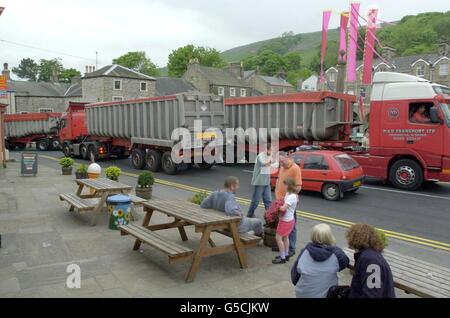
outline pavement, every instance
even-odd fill
[[[232,253],[204,258],[194,283],[185,284],[184,280],[190,263],[168,264],[167,256],[144,244],[140,251],[132,251],[134,240],[130,237],[122,237],[117,231],[107,229],[107,213],[94,228],[89,225],[89,214],[82,215],[68,211],[68,205],[57,198],[59,193],[72,193],[77,189],[73,176],[63,176],[56,162],[40,160],[38,176],[34,177],[19,177],[20,163],[8,163],[8,169],[0,168],[0,232],[2,236],[2,246],[0,250],[0,297],[238,297],[294,297],[294,289],[290,281],[290,268],[292,264],[274,265],[270,262],[276,254],[262,245],[247,251],[249,269],[240,269],[237,257]],[[393,239],[389,239],[389,249],[447,267],[450,263],[448,252]],[[188,200],[194,193],[190,191],[158,184],[153,189],[155,197],[167,199]],[[297,251],[307,243],[310,230],[317,222],[300,217],[298,224]],[[69,275],[66,271],[69,264],[78,264],[81,269],[81,289],[70,289],[65,286]],[[345,227],[332,226],[339,246],[345,247]],[[199,243],[200,236],[187,228],[188,246],[195,248]],[[159,232],[173,241],[180,241],[179,234],[175,229]],[[348,270],[339,273],[340,284],[349,284],[351,277]],[[136,178],[122,175],[119,181],[132,185],[136,184]],[[214,239],[219,244],[229,239],[218,234]],[[397,297],[414,297],[397,290]],[[157,222],[167,221],[165,216],[158,216]],[[142,211],[138,209],[138,223],[142,218]],[[259,208],[257,215],[262,218],[263,211]]]

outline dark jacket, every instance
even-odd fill
[[[297,269],[299,261],[303,255],[305,251],[308,251],[309,256],[316,262],[323,262],[329,259],[332,255],[336,256],[338,264],[338,270],[340,271],[344,269],[348,266],[349,262],[349,258],[345,254],[340,247],[317,244],[312,242],[307,244],[305,248],[301,251],[291,270],[291,280],[294,285],[296,285],[301,275]]]
[[[386,261],[381,253],[371,248],[368,248],[354,254],[355,264],[355,271],[350,288],[350,298],[395,298],[394,284],[391,270],[389,265]]]

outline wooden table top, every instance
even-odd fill
[[[223,213],[214,210],[201,208],[200,206],[187,201],[165,200],[155,198],[143,203],[143,206],[166,214],[194,225],[200,225],[225,224],[233,222],[239,222],[242,218],[238,216],[231,217],[227,216]]]
[[[130,190],[133,188],[129,185],[124,184],[105,178],[98,178],[96,179],[77,179],[76,181],[78,185],[82,185],[87,186],[94,189],[98,191],[111,191],[126,190]]]

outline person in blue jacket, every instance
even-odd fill
[[[355,250],[354,258],[355,262],[354,275],[350,287],[349,298],[395,298],[395,293],[392,273],[389,265],[382,255],[384,244],[375,228],[367,224],[354,224],[348,231],[346,235],[349,247]]]
[[[329,225],[325,224],[319,224],[313,227],[311,234],[311,242],[307,244],[305,248],[301,251],[291,270],[291,279],[295,287],[296,298],[326,298],[330,287],[338,285],[338,278],[337,273],[347,267],[349,263],[349,259],[339,247],[335,246],[336,242]]]

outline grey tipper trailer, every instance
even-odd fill
[[[95,136],[112,140],[128,142],[131,152],[131,161],[134,167],[140,169],[147,168],[153,171],[157,171],[161,169],[168,174],[174,174],[180,170],[188,168],[191,164],[175,164],[170,156],[174,145],[180,141],[172,138],[172,134],[176,128],[184,128],[194,133],[194,121],[201,121],[202,131],[213,129],[223,132],[225,125],[225,111],[223,98],[206,94],[186,93],[175,95],[153,98],[149,98],[125,101],[91,104],[86,106],[86,112],[88,132],[91,139]],[[209,134],[203,134],[192,137],[201,139],[201,149],[214,138]],[[198,165],[203,168],[211,168],[210,164],[203,162]]]

